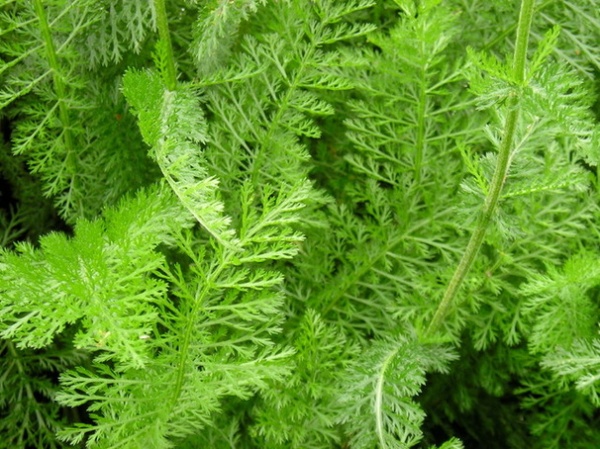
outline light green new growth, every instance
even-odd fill
[[[597,299],[600,277],[599,119],[600,11],[594,1],[382,0],[153,0],[0,0],[0,449],[465,449],[588,449],[600,446],[600,309]]]

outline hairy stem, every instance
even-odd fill
[[[431,335],[439,331],[461,286],[464,279],[470,270],[480,248],[495,211],[510,165],[510,157],[519,116],[519,97],[516,93],[509,101],[509,111],[505,123],[496,166],[488,193],[478,220],[476,228],[471,236],[466,249],[453,275],[426,331],[426,335]],[[515,48],[512,66],[515,83],[519,86],[523,84],[525,77],[528,41],[532,20],[535,0],[522,0],[517,32]]]
[[[165,79],[166,87],[171,91],[176,90],[177,83],[177,79],[175,62],[169,28],[165,4],[165,0],[154,0],[154,4],[156,12],[158,30],[160,39],[164,44],[167,50],[166,55],[167,59],[166,64],[166,81]]]

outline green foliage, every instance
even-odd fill
[[[0,423],[0,431],[3,437],[2,447],[42,447],[52,449],[66,447],[56,440],[55,433],[65,425],[64,412],[57,403],[53,400],[59,388],[51,377],[70,368],[76,364],[86,363],[86,352],[49,345],[43,353],[31,350],[19,351],[12,342],[4,340],[0,346],[2,377],[2,388],[0,392],[0,405],[3,411]]]
[[[329,446],[333,442],[339,443],[340,435],[333,426],[345,407],[338,399],[344,388],[340,381],[339,372],[345,369],[349,360],[357,355],[359,348],[355,345],[350,345],[341,330],[327,324],[312,310],[308,310],[297,328],[297,335],[292,341],[296,352],[293,373],[283,381],[275,384],[266,391],[262,400],[255,408],[256,423],[253,430],[263,441],[261,447],[319,448]],[[305,429],[312,429],[308,433]]]
[[[79,220],[72,239],[61,233],[52,233],[41,237],[38,250],[27,242],[16,243],[14,252],[3,253],[2,279],[5,290],[2,299],[2,337],[10,339],[20,348],[42,348],[49,345],[67,326],[81,320],[82,330],[73,339],[77,348],[104,349],[102,360],[115,359],[126,367],[130,366],[140,368],[145,365],[147,346],[143,337],[150,332],[158,317],[153,305],[166,295],[166,285],[150,275],[165,263],[164,256],[154,251],[157,246],[173,240],[173,232],[186,224],[186,217],[164,188],[144,192],[134,200],[122,203],[117,211],[107,211],[105,221]],[[55,317],[56,303],[60,304],[61,315]],[[48,301],[48,294],[55,300]]]
[[[591,448],[600,445],[599,184],[599,13],[594,1],[285,0],[21,1],[0,0],[0,359],[0,448],[227,449],[558,448]]]
[[[534,275],[522,288],[523,294],[531,298],[524,305],[524,315],[535,315],[536,319],[531,329],[531,334],[528,339],[532,351],[548,352],[558,347],[568,348],[581,337],[590,342],[596,332],[596,326],[598,322],[598,311],[588,294],[588,290],[597,284],[600,274],[595,256],[580,254],[566,261],[561,273],[552,266],[547,267],[547,273],[543,275]]]
[[[2,32],[0,47],[0,74],[2,81],[0,92],[0,108],[10,107],[3,113],[10,117],[19,117],[12,122],[12,152],[23,155],[30,170],[41,182],[44,195],[52,197],[60,215],[71,224],[78,217],[92,217],[98,214],[103,203],[114,204],[120,196],[152,179],[153,170],[145,160],[133,120],[124,118],[126,106],[119,92],[118,68],[90,70],[89,61],[79,53],[87,33],[97,23],[103,19],[103,8],[95,2],[86,0],[71,2],[51,1],[17,2],[5,0],[0,3],[0,28]]]
[[[413,341],[410,337],[402,337],[390,341],[377,341],[363,354],[345,377],[346,387],[340,398],[343,410],[340,419],[348,429],[352,447],[361,448],[379,447],[384,448],[408,448],[416,445],[422,437],[420,428],[425,415],[419,406],[412,398],[420,393],[425,381],[425,372],[438,371],[447,372],[447,363],[455,359],[455,355],[440,345],[432,346]]]

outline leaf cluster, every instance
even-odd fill
[[[520,2],[440,0],[216,0],[0,1],[0,186],[8,204],[0,209],[0,448],[180,449],[211,448],[522,448],[596,447],[600,440],[599,238],[598,154],[598,9],[591,0]],[[534,9],[523,76],[516,72],[515,40],[521,3]],[[432,327],[443,304],[446,309],[438,325]]]

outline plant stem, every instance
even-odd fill
[[[415,172],[414,177],[416,186],[421,183],[421,178],[422,166],[425,153],[426,108],[427,96],[427,87],[424,81],[425,79],[425,73],[422,73],[420,78],[419,95],[419,104],[417,112],[417,128],[416,151],[414,168]],[[424,72],[425,72],[425,69],[420,69]],[[423,48],[421,53],[424,53]]]
[[[401,348],[401,346],[396,346],[392,352],[386,357],[381,367],[378,371],[377,381],[375,393],[375,400],[374,409],[376,420],[376,431],[379,442],[382,449],[387,449],[388,447],[385,437],[386,431],[385,431],[383,403],[384,403],[384,386],[386,378],[386,372],[392,362]]]
[[[75,172],[75,160],[74,145],[71,130],[71,126],[68,107],[66,101],[66,85],[60,73],[60,68],[56,51],[50,28],[42,0],[35,0],[34,6],[39,23],[40,30],[44,43],[48,62],[53,75],[54,88],[58,99],[59,114],[60,120],[63,130],[63,139],[66,151],[66,163],[68,168],[71,172]]]
[[[533,15],[535,0],[522,0],[519,22],[517,33],[513,63],[513,72],[515,80],[519,85],[522,85],[525,78],[528,43]]]
[[[480,248],[497,206],[504,183],[510,167],[510,155],[512,150],[515,132],[519,117],[519,94],[517,93],[510,99],[508,106],[509,110],[505,123],[496,166],[492,179],[491,184],[475,229],[469,241],[466,249],[452,277],[429,325],[425,334],[429,336],[439,331],[461,286],[464,279],[470,270]],[[528,41],[533,15],[535,0],[522,0],[513,59],[513,78],[518,87],[522,87],[525,77]]]
[[[175,61],[173,51],[171,39],[168,24],[166,9],[164,0],[154,0],[154,4],[156,12],[158,30],[160,39],[164,44],[167,50],[166,55],[167,59],[166,64],[166,79],[165,81],[167,89],[171,91],[175,91],[177,86],[177,81]]]

